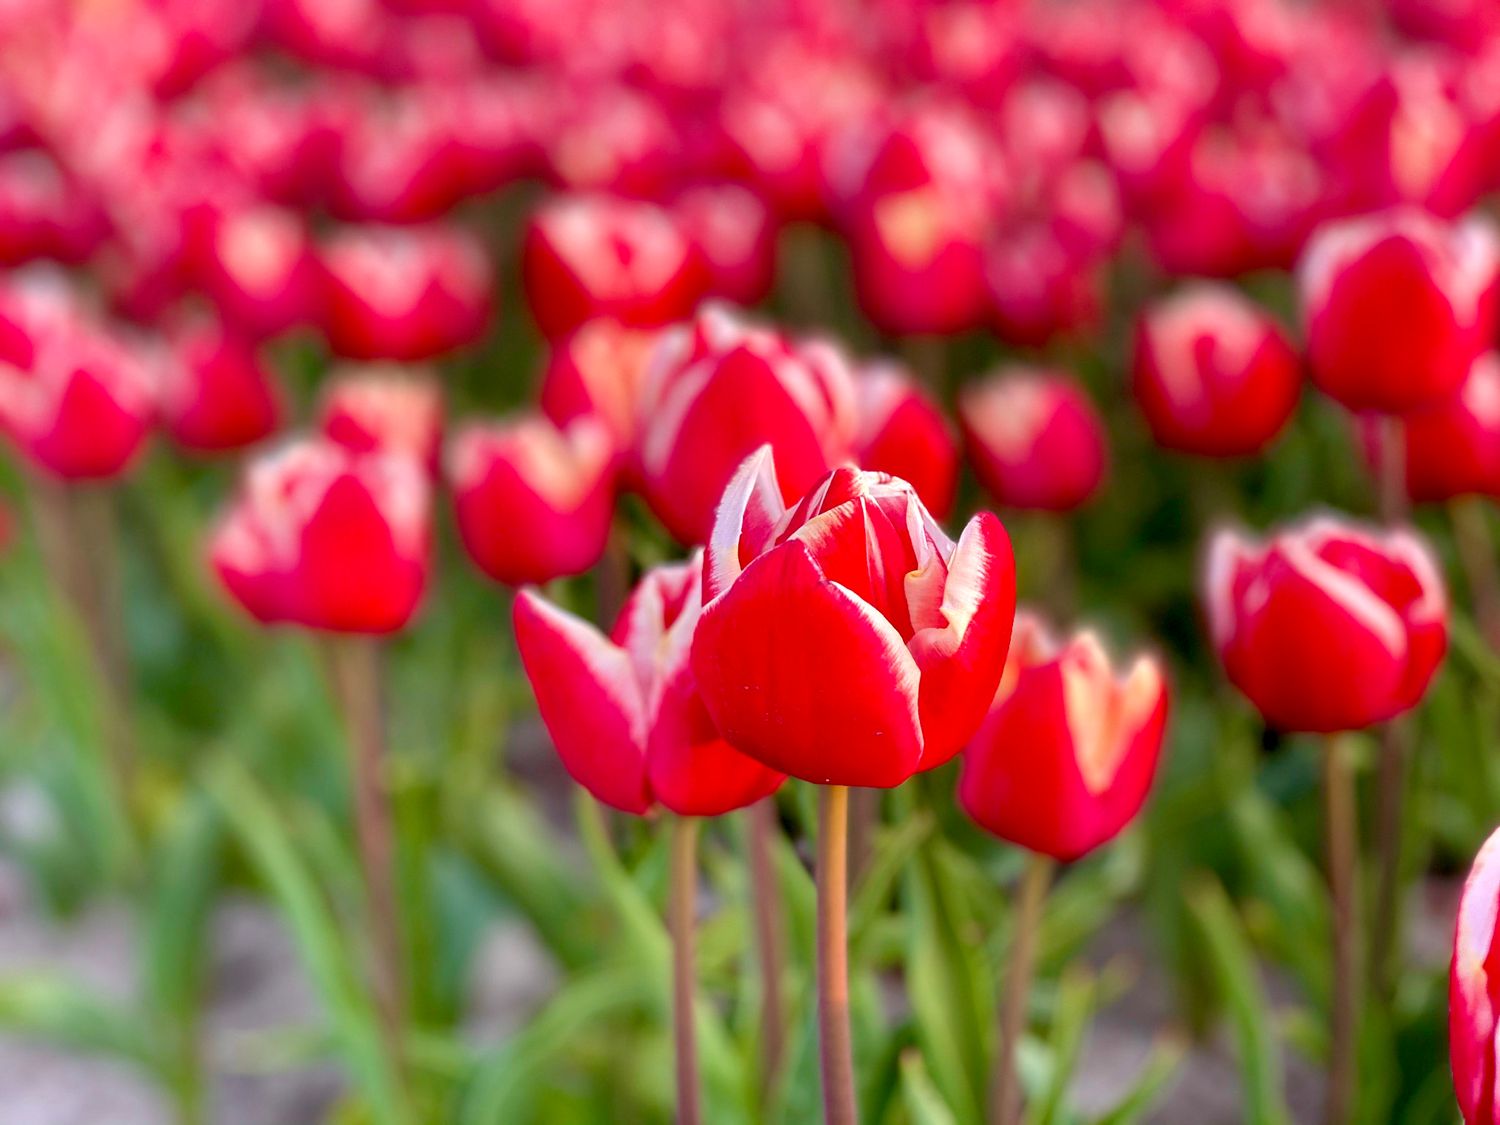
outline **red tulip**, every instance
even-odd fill
[[[1083,389],[1067,376],[1057,372],[1013,366],[1005,367],[962,391],[957,412],[969,457],[980,482],[1000,504],[1025,509],[1068,511],[1084,503],[1099,489],[1107,470],[1107,451],[1103,424]]]
[[[1134,395],[1158,444],[1168,449],[1212,457],[1244,456],[1261,451],[1279,434],[1294,413],[1302,385],[1299,359],[1276,322],[1240,291],[1212,283],[1197,283],[1147,309],[1137,327],[1133,367]]]
[[[1416,210],[1402,208],[1324,225],[1310,242],[1299,267],[1300,297],[1308,334],[1307,351],[1312,378],[1319,387],[1349,409],[1398,413],[1446,399],[1456,391],[1476,357],[1493,342],[1496,331],[1496,282],[1500,243],[1490,223],[1477,218],[1451,225]]]
[[[254,339],[274,336],[300,325],[317,322],[324,284],[308,233],[299,217],[291,211],[268,205],[231,209],[211,221],[211,231],[201,252],[196,252],[190,267],[199,283],[216,304],[223,318]]]
[[[773,793],[784,777],[735,750],[721,738],[705,710],[689,666],[689,651],[702,610],[702,552],[686,563],[662,565],[647,572],[623,608],[609,637],[588,622],[554,606],[530,589],[518,593],[513,611],[517,645],[543,718],[568,773],[600,801],[629,813],[644,814],[657,802],[683,816],[715,816],[743,807]]]
[[[441,390],[430,372],[402,368],[396,365],[376,364],[361,368],[349,368],[335,373],[326,384],[319,409],[319,429],[327,439],[354,452],[383,452],[409,456],[436,472],[440,460],[443,424],[443,403]]]
[[[79,184],[65,176],[52,159],[36,149],[0,155],[0,265],[13,266],[43,258],[76,264],[87,260],[110,232],[105,215]]]
[[[342,137],[328,205],[333,216],[347,221],[398,224],[427,222],[440,218],[465,198],[470,192],[467,158],[455,142],[445,117],[448,107],[441,92],[431,94],[421,89],[381,100],[370,99],[361,101]]]
[[[1026,229],[1011,232],[990,247],[986,256],[986,285],[995,332],[1005,341],[1022,346],[1041,347],[1058,337],[1085,333],[1097,327],[1104,305],[1101,260],[1068,250],[1053,231],[1038,223]]]
[[[794,499],[850,454],[858,422],[853,379],[844,356],[833,345],[820,341],[796,341],[716,307],[706,309],[695,321],[663,333],[649,368],[641,405],[637,465],[641,486],[653,511],[679,542],[705,543],[722,490],[746,455],[767,441],[773,447],[784,498]]]
[[[550,339],[558,338],[590,319],[608,316],[635,327],[656,327],[689,315],[706,291],[708,276],[695,245],[670,213],[654,204],[594,195],[561,196],[544,204],[528,226],[523,249],[523,278],[528,301],[539,328]]]
[[[1007,841],[1068,863],[1111,840],[1138,814],[1154,778],[1166,724],[1169,697],[1161,668],[1153,658],[1137,657],[1123,674],[1117,674],[1097,636],[1086,630],[1061,643],[1036,617],[1019,612],[1005,674],[986,719],[964,753],[958,796],[962,807],[981,827]]]
[[[447,475],[454,494],[458,527],[467,550],[480,569],[495,581],[507,584],[540,583],[587,570],[599,561],[605,550],[613,513],[616,450],[603,423],[585,416],[560,429],[541,416],[527,416],[496,423],[470,422],[453,436],[447,456]]]
[[[1220,531],[1211,543],[1206,570],[1205,600],[1211,635],[1231,682],[1260,710],[1269,724],[1290,731],[1332,732],[1361,729],[1388,720],[1414,706],[1423,695],[1446,649],[1447,602],[1439,571],[1421,540],[1409,531],[1376,531],[1325,516],[1280,530],[1264,543],[1250,541],[1231,531]]]
[[[727,741],[770,767],[818,784],[889,787],[951,758],[975,732],[1000,682],[1014,614],[1015,572],[1009,540],[997,517],[983,512],[972,519],[956,543],[945,535],[906,481],[844,467],[827,475],[790,510],[783,503],[772,451],[767,445],[747,459],[730,482],[718,511],[705,567],[705,610],[693,643],[692,664],[705,705]]]
[[[348,228],[335,234],[323,250],[329,286],[325,329],[331,349],[339,356],[360,360],[386,359],[413,362],[433,358],[478,340],[484,334],[490,314],[491,268],[479,243],[472,236],[452,227],[400,228]]]
[[[160,395],[162,421],[175,443],[197,453],[217,453],[240,449],[260,441],[277,430],[283,415],[282,394],[272,374],[262,362],[254,346],[216,323],[199,321],[175,330],[171,339],[175,362],[168,364]]]
[[[708,272],[707,290],[715,296],[742,306],[754,305],[769,295],[775,279],[777,230],[768,207],[755,194],[735,184],[708,184],[690,188],[678,195],[670,207],[695,247]]]
[[[325,440],[308,439],[295,442],[256,460],[247,468],[238,496],[212,536],[210,559],[226,589],[250,614],[263,623],[289,623],[336,633],[385,634],[405,627],[418,607],[429,574],[431,537],[430,484],[421,466],[410,457],[388,454],[357,454]]]
[[[628,449],[635,443],[638,425],[637,412],[650,358],[656,342],[656,332],[629,328],[607,318],[587,322],[554,344],[543,373],[540,394],[540,409],[559,426],[585,415],[594,415],[604,423],[620,449]]]
[[[856,383],[860,421],[857,441],[857,460],[862,468],[890,474],[910,483],[929,511],[940,521],[952,513],[957,487],[960,452],[951,426],[939,407],[894,363],[875,363],[864,368]]]
[[[1453,945],[1449,992],[1449,1049],[1454,1088],[1465,1125],[1496,1125],[1500,1120],[1500,1091],[1497,1087],[1497,1026],[1500,1022],[1500,983],[1496,978],[1500,905],[1500,829],[1487,839],[1475,859],[1459,900]]]

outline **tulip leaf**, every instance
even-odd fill
[[[912,1125],[956,1125],[957,1119],[931,1080],[919,1052],[909,1048],[900,1056],[901,1090],[904,1104]]]
[[[1164,1037],[1154,1048],[1133,1087],[1112,1110],[1096,1121],[1095,1125],[1137,1125],[1162,1097],[1176,1077],[1187,1054],[1187,1042],[1177,1037]]]
[[[1066,970],[1058,984],[1049,1040],[1049,1074],[1042,1094],[1028,1113],[1028,1121],[1033,1125],[1054,1125],[1063,1119],[1063,1105],[1070,1080],[1076,1066],[1096,999],[1098,981],[1093,973],[1077,965]]]
[[[96,989],[57,974],[30,971],[0,980],[0,1030],[45,1042],[67,1050],[105,1055],[133,1063],[156,1075],[164,1072],[162,1055],[148,1023],[144,1028],[140,1014],[127,1007],[110,1004],[101,998]]]

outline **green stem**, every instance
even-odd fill
[[[1041,920],[1056,861],[1039,853],[1031,853],[1019,888],[1007,981],[1001,1007],[999,1044],[991,1086],[990,1119],[993,1125],[1016,1125],[1020,1121],[1022,1105],[1020,1084],[1015,1064],[1017,1046],[1024,1029]]]
[[[1360,1006],[1357,825],[1353,772],[1348,741],[1335,735],[1329,739],[1324,756],[1325,829],[1327,837],[1327,857],[1333,925],[1333,981],[1326,1125],[1347,1125],[1351,1121],[1357,1080],[1357,1037]]]

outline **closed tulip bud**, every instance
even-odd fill
[[[174,362],[167,365],[161,389],[160,413],[165,427],[175,443],[192,452],[210,454],[242,449],[266,438],[280,426],[284,408],[280,388],[251,343],[213,322],[196,322],[178,328],[170,337]]]
[[[383,452],[410,456],[436,473],[440,462],[444,412],[441,390],[431,372],[406,368],[391,364],[376,364],[337,371],[326,385],[319,408],[319,429],[327,439],[355,452]]]
[[[157,373],[150,369],[139,350],[91,326],[45,331],[31,339],[32,354],[26,363],[0,362],[0,426],[20,453],[41,470],[64,480],[98,480],[116,477],[128,469],[144,446],[157,410]]]
[[[604,423],[620,449],[630,449],[636,441],[639,404],[648,364],[658,336],[654,331],[628,328],[608,318],[586,322],[553,346],[543,372],[540,399],[541,410],[560,427],[584,415],[594,415]]]
[[[484,574],[504,584],[542,583],[582,572],[596,564],[604,553],[613,513],[616,450],[603,423],[585,416],[560,429],[541,416],[525,416],[505,421],[469,423],[455,434],[446,455],[447,476],[455,497],[458,527],[467,551]]]
[[[1155,660],[1141,655],[1118,675],[1098,638],[1087,630],[1061,642],[1034,616],[1019,613],[1004,676],[987,717],[963,754],[958,799],[967,814],[984,829],[1009,842],[1062,861],[1073,861],[1112,839],[1138,814],[1154,779],[1167,719],[1168,693],[1162,670]]]
[[[1326,733],[1361,729],[1391,719],[1420,701],[1446,649],[1448,604],[1438,570],[1425,546],[1410,531],[1377,531],[1324,516],[1283,529],[1259,544],[1225,529],[1211,541],[1205,574],[1205,601],[1211,637],[1230,680],[1261,712],[1268,724],[1283,730]]]
[[[986,280],[994,328],[999,337],[1018,346],[1042,347],[1056,338],[1083,334],[1095,329],[1101,317],[1103,303],[1101,262],[1094,257],[1069,250],[1052,230],[1040,224],[1010,234],[987,250]]]
[[[1500,1023],[1496,954],[1500,915],[1500,829],[1487,839],[1475,859],[1459,901],[1454,935],[1449,987],[1449,1053],[1455,1092],[1465,1125],[1496,1125],[1500,1120],[1500,1091],[1497,1087],[1497,1027]]]
[[[428,579],[431,544],[431,486],[421,466],[410,457],[388,454],[357,454],[325,440],[305,438],[266,455],[249,464],[236,499],[218,525],[210,545],[210,560],[227,590],[246,611],[263,623],[285,623],[338,633],[385,634],[404,628],[416,611]]]
[[[1298,282],[1307,335],[1307,356],[1314,383],[1350,410],[1398,413],[1445,399],[1456,391],[1476,357],[1492,343],[1496,330],[1496,282],[1500,243],[1489,222],[1476,218],[1451,225],[1417,210],[1402,208],[1324,225],[1313,237],[1298,268]]]
[[[273,337],[295,327],[316,322],[320,313],[324,283],[308,232],[295,213],[267,204],[230,210],[213,220],[204,245],[193,253],[189,267],[203,289],[215,303],[223,319],[253,339]]]
[[[416,362],[439,356],[481,339],[490,319],[491,267],[477,239],[453,227],[397,228],[348,228],[334,235],[325,248],[324,260],[328,277],[325,330],[332,352],[347,359]]]
[[[609,317],[635,327],[657,327],[689,315],[706,292],[708,276],[695,244],[668,211],[650,203],[596,195],[562,196],[543,205],[528,226],[522,253],[523,282],[532,314],[544,336],[554,340],[593,318]]]
[[[1415,502],[1442,502],[1468,495],[1500,496],[1500,354],[1490,351],[1477,359],[1456,395],[1437,404],[1413,410],[1401,416],[1402,451],[1406,494]],[[1372,465],[1378,465],[1379,444],[1384,432],[1377,417],[1365,416],[1360,419],[1361,438]]]
[[[962,391],[957,412],[968,455],[979,481],[1002,506],[1058,512],[1074,509],[1089,500],[1101,485],[1107,470],[1107,446],[1102,422],[1083,389],[1062,373],[1016,366],[1002,369]]]
[[[742,307],[757,304],[769,294],[775,279],[777,230],[770,209],[754,193],[736,184],[706,184],[687,189],[675,198],[671,209],[695,246],[707,272],[708,293]]]
[[[636,469],[646,498],[654,513],[680,542],[705,543],[722,490],[747,455],[764,443],[771,444],[784,499],[793,500],[851,453],[858,423],[853,376],[841,351],[824,341],[794,341],[776,331],[748,322],[721,308],[708,308],[693,321],[664,333],[653,357],[642,398]]]
[[[1015,571],[1010,542],[999,520],[989,512],[975,515],[955,544],[939,527],[909,484],[894,477],[843,467],[827,475],[790,509],[783,502],[771,448],[763,447],[741,465],[719,506],[705,567],[705,609],[693,643],[692,665],[706,708],[728,742],[772,768],[818,784],[890,787],[950,759],[976,731],[1000,682],[1015,612]]]
[[[1236,457],[1260,452],[1281,432],[1295,410],[1301,387],[1300,361],[1277,323],[1237,289],[1200,282],[1146,309],[1137,327],[1132,381],[1135,397],[1157,443],[1165,448],[1210,457]]]
[[[928,510],[940,521],[952,513],[958,482],[959,450],[953,429],[939,407],[901,368],[890,362],[872,364],[861,372],[856,384],[859,414],[859,431],[856,443],[859,466],[898,477],[910,483]]]
[[[600,801],[628,813],[645,814],[658,802],[673,812],[689,816],[714,816],[744,807],[774,792],[785,778],[723,741],[703,706],[689,663],[690,647],[702,610],[702,552],[688,562],[659,566],[648,571],[625,604],[610,636],[529,590],[520,591],[513,607],[517,646],[536,695],[540,714],[570,775]]]

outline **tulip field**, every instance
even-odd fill
[[[0,1125],[803,1125],[1500,1125],[1500,16],[1489,0],[5,0],[0,35]]]

